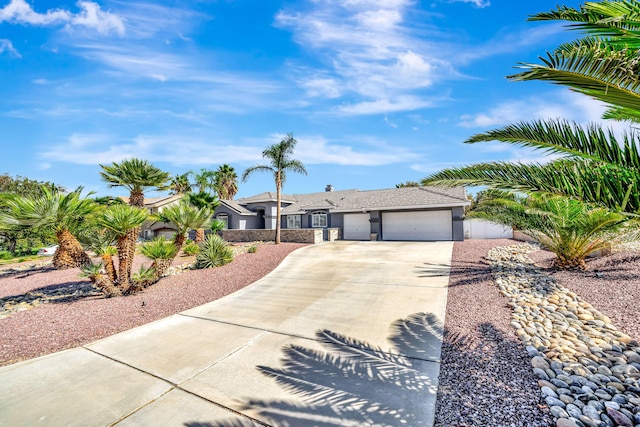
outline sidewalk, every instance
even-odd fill
[[[366,425],[431,426],[433,421],[452,242],[338,242],[306,247],[291,254],[275,271],[252,285],[222,299],[81,347],[0,368],[0,426],[177,426],[200,427],[268,425]]]

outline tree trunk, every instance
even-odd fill
[[[278,171],[276,177],[277,202],[277,212],[276,217],[277,217],[275,237],[275,244],[280,244],[280,236],[281,232],[280,228],[281,222],[281,190],[282,184],[280,171]]]
[[[119,237],[117,241],[118,255],[118,259],[119,263],[118,268],[118,284],[123,294],[128,292],[131,286],[131,272],[133,261],[133,253],[135,253],[135,242],[137,239],[137,228],[129,231],[126,235]],[[132,239],[134,243],[131,244]]]
[[[553,262],[553,267],[557,269],[574,270],[583,270],[581,271],[587,270],[587,265],[585,259],[583,258],[568,259],[562,256],[558,256]]]
[[[114,264],[113,259],[111,255],[106,255],[106,254],[101,257],[104,268],[107,276],[111,281],[111,282],[116,283],[117,281],[117,275]]]
[[[185,241],[185,234],[180,232],[177,232],[174,236],[174,243],[177,249],[176,253],[176,257],[177,256],[181,249]]]
[[[77,267],[81,267],[85,265],[91,264],[91,260],[75,237],[71,233],[69,230],[61,230],[56,233],[57,242],[59,246],[52,260],[53,266],[57,269],[64,269]]]
[[[100,289],[104,294],[107,298],[119,296],[122,296],[122,293],[118,287],[114,285],[114,282],[109,279],[109,277],[103,275],[99,275],[91,278],[96,287]]]
[[[129,205],[135,207],[144,208],[144,193],[139,190],[135,189],[130,192],[130,194]]]
[[[156,281],[160,279],[166,272],[171,265],[172,260],[170,259],[158,259],[153,261],[153,267],[156,271],[157,275],[157,277]]]
[[[196,230],[196,233],[194,241],[196,243],[200,243],[204,241],[205,237],[205,230],[201,228]]]

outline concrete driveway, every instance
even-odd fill
[[[298,249],[269,275],[246,288],[225,298],[81,347],[0,368],[0,426],[170,426],[197,427],[271,425],[286,426],[354,426],[373,425],[432,426],[433,420],[452,242],[354,242],[341,241]]]

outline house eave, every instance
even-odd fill
[[[329,211],[332,213],[364,212],[377,211],[386,211],[409,210],[423,210],[443,208],[462,207],[470,206],[470,202],[462,202],[457,203],[434,204],[424,205],[398,206],[372,207],[351,208],[347,209],[333,209]]]

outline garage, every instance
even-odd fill
[[[364,214],[345,214],[343,221],[343,239],[348,240],[370,240],[370,214],[366,213]]]
[[[396,212],[384,212],[382,215],[382,236],[383,240],[411,241],[425,241],[452,240],[452,212],[449,210],[439,210],[435,211],[418,211]]]

